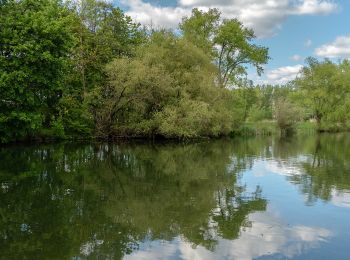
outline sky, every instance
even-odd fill
[[[248,77],[257,83],[282,84],[295,78],[305,63],[305,58],[312,56],[320,59],[329,58],[335,61],[350,57],[350,0],[113,0],[114,4],[120,7],[137,22],[146,25],[151,25],[156,28],[166,28],[175,29],[183,16],[188,16],[193,8],[204,10],[211,8],[218,8],[224,18],[238,18],[245,26],[253,29],[257,37],[255,43],[269,48],[270,60],[266,66],[264,75],[259,78],[252,68],[248,69],[249,73]]]

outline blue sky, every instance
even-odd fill
[[[304,59],[309,56],[321,58],[331,58],[335,60],[346,58],[350,58],[350,0],[344,0],[114,0],[115,4],[121,7],[130,16],[143,24],[158,27],[175,28],[183,16],[190,14],[191,9],[196,7],[205,10],[209,8],[218,8],[225,18],[238,18],[248,27],[253,28],[258,37],[256,43],[269,47],[271,59],[265,70],[264,76],[260,79],[255,75],[254,71],[250,69],[249,77],[257,82],[272,83],[283,83],[295,77],[304,63]]]

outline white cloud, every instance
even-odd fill
[[[328,14],[336,10],[337,8],[334,4],[334,3],[330,1],[312,0],[306,0],[302,1],[298,1],[300,4],[296,6],[294,12],[299,15],[308,14]]]
[[[297,54],[294,55],[289,58],[294,61],[299,61],[303,60],[303,57]]]
[[[273,70],[268,71],[266,75],[267,79],[268,80],[264,83],[275,84],[283,84],[295,79],[303,67],[303,65],[299,64],[298,65],[281,67]]]
[[[196,7],[205,10],[209,8],[218,8],[222,13],[224,18],[231,18],[235,17],[240,19],[245,25],[254,29],[258,37],[269,37],[274,35],[281,27],[283,22],[288,16],[293,15],[329,14],[337,9],[337,4],[327,0],[178,0],[178,7],[170,7],[156,6],[149,3],[146,3],[141,0],[121,0],[121,3],[129,8],[127,14],[143,24],[152,24],[157,27],[176,28],[182,17],[190,14],[192,8]]]
[[[166,7],[154,6],[149,3],[146,3],[140,0],[120,0],[123,4],[129,7],[127,14],[137,21],[143,24],[163,28],[175,28],[181,20],[181,18],[190,14],[191,10],[180,7]]]
[[[315,52],[317,56],[329,58],[350,58],[350,36],[340,36],[335,39],[332,43],[326,44],[316,49]]]

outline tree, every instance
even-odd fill
[[[216,70],[210,59],[203,51],[186,40],[166,31],[153,32],[148,44],[140,48],[137,56],[132,58],[116,59],[107,66],[106,71],[109,78],[108,83],[100,87],[92,99],[97,132],[107,136],[119,135],[126,136],[151,136],[160,135],[168,137],[178,137],[182,138],[226,134],[231,130],[231,116],[229,112],[229,99],[228,90],[218,88],[214,85]]]
[[[71,6],[77,17],[75,32],[79,39],[79,43],[74,52],[74,68],[79,75],[76,79],[81,85],[80,88],[84,95],[90,90],[103,82],[105,78],[103,70],[106,64],[115,58],[127,56],[131,56],[138,45],[145,41],[145,35],[139,24],[135,23],[118,8],[109,3],[99,0],[82,0],[74,2]]]
[[[207,12],[200,11],[196,7],[192,11],[192,17],[183,17],[179,27],[182,32],[184,37],[206,53],[211,56],[211,55],[215,56],[215,52],[213,44],[213,40],[216,34],[220,21],[220,13],[218,9],[211,9]]]
[[[293,130],[294,126],[295,123],[300,120],[300,113],[297,107],[287,99],[285,98],[278,98],[275,103],[275,115],[277,122],[277,124],[283,134],[287,133]]]
[[[230,20],[224,20],[220,26],[217,34],[214,40],[215,45],[219,46],[218,64],[219,70],[219,81],[221,86],[226,87],[235,82],[238,75],[246,74],[246,69],[245,65],[250,64],[256,68],[259,75],[264,71],[262,65],[267,63],[268,59],[268,49],[251,43],[251,42],[255,37],[253,30],[245,28],[239,20],[235,19]]]
[[[60,107],[63,115],[62,119],[65,130],[70,136],[92,136],[94,127],[93,117],[90,111],[90,105],[86,99],[98,86],[106,84],[105,65],[116,58],[129,57],[133,55],[137,46],[146,41],[146,35],[138,23],[135,23],[118,8],[104,1],[96,0],[82,0],[80,1],[74,1],[68,5],[71,10],[75,15],[75,25],[74,30],[77,40],[77,44],[72,52],[70,73],[66,76],[66,90],[60,103]]]
[[[340,64],[335,64],[329,60],[325,60],[321,62],[313,58],[308,58],[307,62],[308,64],[301,72],[300,78],[295,81],[295,86],[297,87],[300,94],[300,101],[306,108],[310,110],[318,125],[319,131],[323,128],[326,130],[331,128],[337,124],[343,122],[346,117],[345,107],[347,107],[349,94],[349,89],[348,82],[350,69],[349,62],[345,61]]]
[[[36,0],[23,0],[19,1],[9,0],[0,6],[0,84],[0,137],[1,141],[17,140],[27,136],[37,133],[40,128],[50,128],[58,116],[57,106],[63,92],[63,80],[67,67],[70,51],[74,44],[74,37],[71,29],[73,20],[71,14],[59,1],[53,0],[40,1]]]
[[[246,74],[246,65],[252,65],[256,68],[259,75],[262,73],[263,69],[262,65],[266,64],[269,58],[267,48],[256,45],[252,41],[255,37],[253,30],[244,27],[242,23],[236,19],[225,19],[221,22],[220,13],[217,9],[211,9],[207,12],[202,12],[197,9],[193,9],[191,17],[185,17],[180,25],[184,37],[209,54],[218,66],[218,82],[221,87],[225,88],[236,83],[238,77]]]

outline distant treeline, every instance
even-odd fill
[[[267,121],[276,122],[283,131],[291,130],[297,122],[314,121],[319,130],[344,130],[349,127],[350,83],[350,64],[346,60],[337,65],[328,60],[320,62],[311,58],[298,79],[283,86],[256,86],[246,78],[247,66],[254,66],[260,75],[263,71],[263,65],[269,61],[268,49],[254,43],[255,36],[253,31],[245,27],[236,19],[222,19],[219,11],[214,9],[204,12],[194,8],[190,17],[184,17],[176,31],[143,27],[112,5],[98,0],[63,1],[55,0],[0,0],[0,143],[30,139],[65,138],[165,137],[171,138],[215,137],[239,132],[245,123]]]

